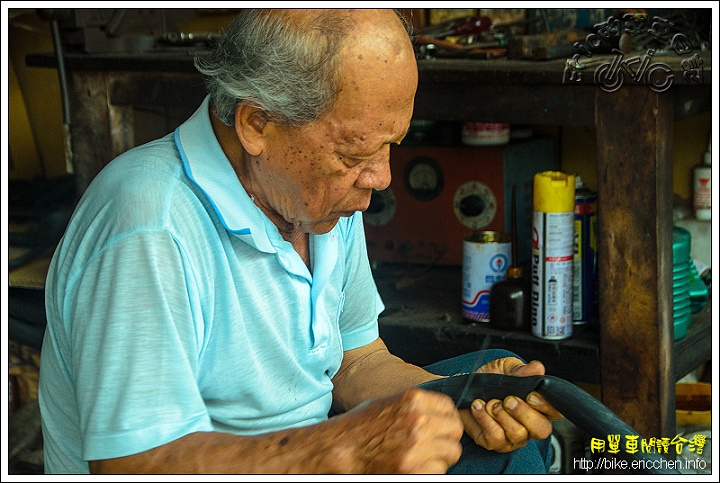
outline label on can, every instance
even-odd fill
[[[531,328],[534,335],[547,339],[563,339],[572,336],[573,320],[573,269],[574,247],[574,215],[572,211],[564,213],[548,213],[535,211],[533,215],[533,238],[531,292]]]
[[[575,233],[573,293],[573,320],[576,325],[586,324],[596,318],[596,250],[597,246],[596,229],[596,193],[586,188],[576,189],[575,200],[574,233]]]
[[[508,143],[510,138],[510,125],[506,123],[464,122],[462,126],[461,137],[463,144],[476,146],[499,145]]]
[[[489,322],[489,306],[490,290],[493,284],[505,278],[512,254],[511,247],[510,235],[497,232],[486,231],[473,233],[464,237],[463,246],[462,281],[462,316],[468,320]]]

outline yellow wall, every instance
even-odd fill
[[[9,155],[13,162],[12,173],[17,178],[26,179],[42,172],[35,139],[27,112],[27,108],[13,64],[10,61],[8,69],[8,94],[9,116],[11,127],[8,131],[8,138],[10,149]]]
[[[58,176],[65,173],[65,164],[62,129],[62,116],[57,71],[53,69],[30,68],[25,65],[25,54],[39,52],[51,52],[53,48],[49,24],[39,19],[33,9],[9,9],[8,41],[9,103],[8,137],[9,147],[13,158],[14,168],[8,171],[9,179],[26,179],[43,175],[50,177]]]
[[[695,165],[701,162],[710,138],[712,122],[712,113],[708,112],[691,118],[676,122],[674,126],[673,147],[673,175],[674,193],[682,198],[689,200],[692,195],[692,170]],[[585,184],[594,191],[597,186],[596,153],[597,149],[595,127],[563,127],[561,141],[561,165],[563,171],[576,173],[580,174]]]
[[[675,127],[673,143],[673,168],[674,192],[687,200],[692,198],[692,168],[703,160],[704,154],[707,150],[712,131],[712,112],[674,123]]]

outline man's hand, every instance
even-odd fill
[[[489,450],[500,452],[508,452],[524,446],[532,439],[545,439],[552,433],[551,420],[564,417],[537,392],[530,392],[525,401],[515,396],[508,396],[502,401],[495,399],[488,401],[474,400],[469,410],[461,410],[460,414],[467,432],[477,444]],[[525,364],[513,356],[492,361],[479,369],[477,373],[493,373],[517,376],[528,376],[545,375],[544,365],[536,360]]]
[[[411,389],[393,395],[372,400],[330,420],[342,425],[344,430],[339,432],[344,440],[337,445],[333,457],[337,459],[337,464],[350,473],[399,473],[442,474],[461,457],[462,449],[459,441],[463,434],[463,424],[451,398],[441,393]]]
[[[461,457],[462,449],[459,442],[464,430],[463,424],[451,398],[444,394],[418,389],[411,389],[368,401],[347,412],[316,424],[250,436],[242,436],[220,432],[195,432],[144,452],[114,459],[90,462],[89,467],[92,473],[111,473],[134,474],[144,473],[297,474],[348,474],[443,473]]]

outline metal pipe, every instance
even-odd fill
[[[71,134],[70,127],[71,123],[70,106],[67,82],[67,76],[65,67],[62,43],[60,35],[60,30],[57,16],[53,16],[50,20],[54,48],[56,56],[60,86],[60,91],[62,106],[63,133],[66,168],[67,173],[73,173],[73,156]]]

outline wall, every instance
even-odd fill
[[[9,121],[8,132],[8,142],[13,164],[8,173],[10,179],[29,179],[35,176],[55,177],[64,174],[65,168],[62,128],[62,119],[58,77],[56,71],[52,69],[29,68],[25,66],[25,57],[27,53],[42,52],[51,52],[53,48],[49,24],[39,19],[33,9],[9,9],[8,42]]]
[[[35,9],[25,9],[9,8],[7,32],[8,38],[8,142],[12,165],[3,161],[3,169],[7,169],[9,179],[26,180],[37,176],[56,177],[66,174],[59,81],[57,70],[48,68],[30,67],[25,65],[25,56],[32,53],[47,53],[53,51],[53,45],[50,24],[38,17]],[[216,32],[229,23],[237,9],[175,9],[179,14],[175,15],[177,27],[184,32]],[[139,114],[141,124],[145,118],[148,126],[157,125],[157,120]]]
[[[710,139],[712,123],[712,113],[708,112],[691,118],[676,122],[674,126],[673,151],[673,173],[674,193],[685,200],[690,200],[692,195],[692,168],[702,160]],[[594,190],[597,186],[596,155],[597,147],[594,127],[563,127],[561,131],[561,163],[563,171],[578,173],[588,187]]]

